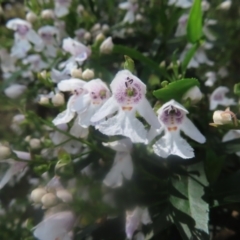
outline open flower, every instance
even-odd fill
[[[240,130],[230,130],[223,136],[222,141],[223,142],[225,142],[230,141],[235,139],[239,139],[240,137]],[[240,151],[239,151],[235,153],[237,154],[236,155],[240,157]]]
[[[109,147],[117,152],[114,158],[114,162],[112,168],[103,181],[106,186],[111,187],[118,187],[122,185],[123,181],[123,177],[124,177],[128,180],[130,180],[132,176],[133,172],[133,166],[132,159],[130,153],[132,148],[132,144],[130,140],[126,138],[120,140],[112,142],[107,143],[103,143],[103,145]]]
[[[138,3],[137,5],[136,1],[132,0],[129,0],[125,2],[119,4],[119,8],[123,10],[127,10],[127,12],[123,20],[123,22],[132,23],[135,21],[135,12],[136,12],[138,8]]]
[[[185,159],[194,157],[194,151],[192,147],[188,144],[186,140],[181,137],[180,131],[182,131],[188,136],[192,139],[200,143],[204,143],[206,139],[205,138],[186,115],[188,112],[183,106],[174,100],[171,100],[163,105],[157,112],[158,114],[158,118],[162,126],[158,133],[159,135],[164,130],[164,136],[159,139],[153,146],[154,152],[159,156],[166,158],[170,155],[177,155],[180,157]]]
[[[237,104],[233,98],[228,98],[224,95],[229,92],[229,89],[227,87],[221,86],[217,88],[213,91],[213,92],[210,97],[210,110],[212,110],[216,109],[218,105],[226,106],[227,107],[231,105],[235,105]]]
[[[136,207],[133,211],[127,211],[126,214],[126,221],[125,228],[126,234],[128,239],[132,239],[134,232],[138,230],[141,230],[142,224],[146,225],[152,223],[152,221],[151,219],[147,208]]]
[[[201,91],[198,86],[195,86],[191,88],[183,95],[182,100],[186,100],[190,99],[192,101],[190,102],[194,104],[200,101],[202,99],[203,95]]]
[[[211,71],[210,71],[205,74],[205,75],[207,79],[205,82],[205,86],[212,87],[215,83],[217,81],[217,77],[215,72]]]
[[[190,8],[192,6],[193,0],[169,0],[168,3],[168,5],[174,5],[181,8]]]
[[[40,240],[71,240],[69,233],[72,229],[74,226],[76,219],[75,215],[70,211],[63,211],[61,212],[55,213],[49,216],[49,215],[46,216],[43,221],[38,224],[34,229],[34,236]]]
[[[19,181],[25,174],[28,169],[27,167],[29,159],[30,161],[31,159],[30,153],[18,151],[13,151],[19,159],[23,160],[21,161],[17,161],[13,159],[11,159],[1,160],[1,163],[6,163],[10,164],[10,168],[9,168],[1,179],[0,182],[0,189],[1,189],[15,176],[17,176],[17,181]]]
[[[146,86],[140,79],[133,75],[130,71],[126,70],[122,70],[117,73],[110,86],[113,94],[95,114],[92,118],[91,121],[96,124],[96,128],[103,133],[110,136],[118,135],[122,135],[130,138],[132,142],[145,142],[146,136],[146,131],[143,124],[135,117],[137,111],[148,123],[156,128],[156,129],[160,127],[155,114],[152,109],[151,106],[145,97],[146,91]],[[110,116],[116,112],[118,113],[115,116]],[[104,118],[108,117],[108,119]]]
[[[23,64],[29,64],[30,66],[29,65],[29,70],[30,70],[34,72],[38,72],[46,68],[47,68],[48,64],[42,60],[40,55],[38,54],[31,54],[33,55],[28,55],[25,59],[24,57]]]
[[[68,14],[69,12],[69,8],[71,4],[71,0],[55,0],[54,3],[55,3],[55,7],[54,12],[57,17],[62,17]]]
[[[73,105],[75,101],[78,101],[78,97],[79,98],[83,97],[81,96],[84,92],[83,87],[84,86],[86,82],[82,80],[73,78],[68,80],[63,80],[58,83],[58,89],[63,92],[68,91],[72,92],[73,94],[69,99],[67,105],[67,109],[58,115],[53,121],[54,124],[57,125],[64,123],[68,123],[70,121],[74,118],[76,112],[73,108]]]
[[[34,45],[38,45],[42,43],[41,39],[38,35],[32,28],[31,23],[28,22],[24,20],[17,18],[13,19],[12,19],[7,22],[6,27],[15,31],[14,37],[15,41],[11,51],[12,55],[13,56],[17,58],[23,58],[26,54],[31,48],[31,44],[29,42],[33,43]]]
[[[78,114],[79,118],[79,124],[83,127],[88,127],[92,124],[90,121],[91,118],[97,111],[106,101],[110,96],[110,92],[106,84],[100,79],[95,79],[88,82],[83,86],[84,94],[79,95],[79,97],[74,101],[73,106],[74,112],[75,110]]]

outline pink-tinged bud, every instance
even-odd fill
[[[62,106],[65,102],[64,95],[61,93],[57,93],[52,97],[52,101],[53,105],[57,107],[58,106]]]
[[[41,200],[44,195],[47,194],[46,190],[43,188],[38,188],[34,189],[31,193],[30,197],[33,202],[36,203],[41,203]]]
[[[104,40],[100,47],[100,52],[104,54],[110,54],[112,52],[114,45],[112,41],[112,37],[109,37],[105,40]]]
[[[48,208],[54,206],[58,203],[58,200],[56,196],[54,196],[56,195],[52,193],[48,193],[44,195],[41,199],[41,201],[43,205],[43,207]]]
[[[4,92],[6,96],[12,99],[15,99],[19,97],[23,94],[26,89],[26,86],[19,84],[13,84],[11,85],[7,88],[6,88]]]

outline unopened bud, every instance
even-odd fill
[[[83,39],[87,41],[91,39],[91,33],[89,32],[85,32],[83,38],[85,38]]]
[[[57,93],[52,97],[51,101],[52,99],[52,104],[57,107],[58,106],[62,106],[65,102],[64,95],[61,93]]]
[[[82,76],[82,69],[80,68],[78,69],[73,69],[71,70],[71,74],[72,78],[81,78]]]
[[[39,149],[41,146],[41,141],[40,140],[36,138],[32,138],[31,140],[30,138],[29,144],[32,150],[33,149]]]
[[[82,78],[86,80],[89,80],[94,78],[94,71],[90,69],[85,69],[87,70],[84,70],[82,74]]]
[[[54,196],[56,195],[52,193],[48,193],[44,195],[41,199],[41,201],[43,205],[43,207],[48,208],[53,206],[57,204],[58,202],[58,200],[56,196]]]
[[[219,125],[230,124],[233,122],[232,119],[232,115],[230,111],[224,111],[218,110],[214,112],[213,115],[213,121],[214,123]]]
[[[166,62],[164,61],[162,61],[159,66],[162,68],[165,68],[166,64]]]
[[[100,33],[96,36],[95,41],[98,42],[102,42],[105,38],[104,34],[102,33]]]
[[[37,15],[36,14],[32,12],[28,12],[26,15],[26,20],[31,23],[35,22],[37,19]]]
[[[195,86],[191,88],[183,95],[182,100],[185,100],[190,99],[192,103],[196,103],[200,101],[202,99],[203,95],[198,86]]]
[[[33,202],[36,203],[41,203],[41,200],[43,196],[47,193],[45,189],[43,188],[38,188],[34,189],[31,193],[30,197]]]
[[[2,145],[0,145],[0,160],[2,160],[8,158],[11,154],[10,148],[6,146]]]
[[[31,136],[29,135],[25,137],[24,141],[29,142],[31,140]]]
[[[109,37],[105,40],[104,40],[100,46],[100,52],[104,54],[110,54],[112,52],[114,45],[112,41],[112,37]]]
[[[44,19],[54,19],[54,14],[53,10],[49,9],[46,9],[41,12],[41,17]]]
[[[80,13],[84,11],[84,6],[80,4],[77,6],[77,12]]]
[[[136,17],[136,21],[142,21],[143,20],[143,16],[141,14],[137,14]]]
[[[105,34],[106,33],[109,31],[109,25],[105,24],[103,24],[102,26],[102,30]]]
[[[40,105],[48,105],[49,103],[49,98],[46,96],[40,96],[40,98],[38,102]]]
[[[101,27],[100,23],[96,23],[91,29],[91,32],[93,32],[97,31],[101,29]]]
[[[40,72],[40,76],[45,79],[47,76],[47,71],[45,70]]]
[[[63,202],[67,203],[72,202],[72,194],[67,191],[68,190],[62,189],[58,189],[60,190],[57,190],[56,194],[58,198],[62,200]]]

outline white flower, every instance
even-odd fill
[[[74,31],[75,36],[75,40],[80,41],[82,41],[84,38],[84,34],[85,36],[86,30],[83,28],[81,28]]]
[[[119,8],[123,10],[127,10],[127,12],[123,20],[123,22],[130,23],[130,24],[134,22],[135,20],[135,12],[136,12],[138,8],[138,3],[137,5],[136,1],[132,0],[127,0],[129,1],[125,2],[119,4]]]
[[[205,75],[207,79],[205,82],[205,86],[212,87],[217,80],[217,77],[215,72],[211,71],[210,71],[205,74]]]
[[[209,26],[216,25],[217,23],[217,21],[213,19],[205,19],[203,28],[203,32],[206,37],[209,41],[214,41],[216,40],[216,36],[214,35],[209,27]]]
[[[62,63],[62,67],[64,67],[68,64],[72,62],[78,62],[80,65],[84,61],[90,56],[91,52],[91,50],[83,44],[69,37],[69,38],[64,39],[63,42],[62,48],[67,52],[69,52],[72,56],[70,59],[63,64]]]
[[[192,6],[193,0],[168,0],[168,5],[175,5],[176,7],[185,8],[190,8]]]
[[[0,182],[0,189],[1,189],[15,176],[17,176],[17,181],[19,181],[25,174],[28,169],[27,167],[29,159],[30,161],[31,159],[30,153],[18,151],[13,151],[17,156],[20,159],[25,161],[16,161],[13,159],[11,159],[1,160],[1,163],[6,163],[10,164],[10,168],[9,168],[1,179]]]
[[[71,0],[57,0],[53,1],[55,2],[55,7],[54,12],[55,10],[55,15],[60,18],[61,17],[62,17],[68,14],[69,12],[69,8],[71,4]]]
[[[195,86],[191,88],[183,95],[182,100],[185,100],[190,99],[193,104],[197,103],[198,102],[202,99],[203,95],[198,86]]]
[[[156,154],[161,157],[166,158],[170,155],[177,155],[180,157],[185,159],[194,157],[194,151],[192,147],[188,144],[186,140],[181,137],[180,131],[182,131],[188,136],[192,139],[200,143],[204,143],[206,139],[205,138],[186,115],[188,112],[182,105],[175,101],[171,100],[163,105],[157,112],[158,114],[158,119],[162,125],[161,129],[159,129],[158,134],[161,134],[164,130],[164,136],[159,139],[153,146],[153,149]]]
[[[26,86],[21,84],[13,84],[11,85],[7,88],[4,90],[5,95],[10,98],[13,99],[15,99],[19,97],[23,94],[26,89]]]
[[[227,1],[223,1],[217,8],[217,9],[224,10],[229,10],[232,4],[232,1],[230,0],[225,0]]]
[[[59,36],[59,31],[56,27],[47,25],[40,28],[39,27],[38,33],[40,36],[42,40],[42,44],[37,45],[35,48],[35,50],[39,52],[43,51],[46,57],[47,56],[52,57],[56,57],[57,52],[57,48],[60,41]]]
[[[220,67],[218,71],[218,75],[222,78],[226,78],[224,77],[228,76],[228,69],[227,71],[226,67]]]
[[[73,105],[75,101],[78,101],[78,97],[79,98],[83,97],[81,96],[84,92],[83,87],[84,86],[86,82],[82,80],[72,78],[68,80],[63,80],[58,83],[58,88],[59,90],[64,92],[66,91],[70,91],[74,94],[69,98],[67,105],[67,109],[58,115],[53,121],[54,124],[57,125],[64,123],[67,123],[73,119],[76,111],[73,109]]]
[[[188,68],[197,68],[201,65],[199,64],[206,64],[210,66],[211,66],[215,63],[211,61],[207,58],[206,52],[205,54],[205,49],[209,49],[213,46],[209,43],[206,43],[199,47],[195,54],[191,60],[188,65]],[[186,54],[188,51],[192,46],[192,44],[187,44],[187,45],[184,50],[180,56],[180,61],[183,61],[184,57],[185,59]]]
[[[25,116],[22,114],[18,114],[14,116],[12,120],[11,127],[10,125],[11,131],[12,129],[15,133],[20,134],[22,133],[21,125],[24,121],[25,120]]]
[[[26,53],[31,49],[31,45],[29,42],[33,43],[34,45],[38,45],[42,43],[41,39],[38,35],[32,28],[31,23],[28,22],[24,20],[17,18],[13,19],[12,19],[7,22],[6,27],[15,31],[14,37],[15,41],[11,51],[13,56],[17,58],[21,58],[25,57]]]
[[[213,91],[213,92],[210,97],[210,110],[212,110],[216,109],[218,105],[226,106],[227,107],[231,105],[235,105],[237,104],[233,98],[228,98],[224,95],[229,92],[229,89],[227,87],[221,86],[217,88]]]
[[[225,142],[230,141],[235,139],[239,139],[240,137],[240,130],[229,130],[223,137],[222,142]],[[240,151],[236,152],[236,155],[239,156],[240,156]]]
[[[132,211],[127,211],[126,214],[126,218],[125,231],[128,239],[132,239],[133,235],[136,230],[141,230],[142,224],[146,225],[152,223],[149,213],[147,208],[143,208],[137,207]]]
[[[90,119],[106,101],[110,96],[110,92],[107,86],[102,80],[98,79],[95,79],[88,82],[83,86],[84,94],[80,94],[78,98],[74,102],[72,107],[74,111],[78,113],[79,120],[79,124],[83,127],[85,128],[90,127],[91,123]]]
[[[104,40],[100,46],[100,53],[107,54],[111,53],[114,46],[112,41],[112,37],[108,37],[108,38]]]
[[[58,83],[63,80],[71,79],[72,78],[71,73],[72,70],[77,68],[73,65],[71,68],[66,68],[61,71],[58,70],[53,68],[51,70],[51,78],[52,82],[57,83]]]
[[[92,118],[91,121],[96,124],[96,128],[100,130],[103,133],[110,136],[118,135],[122,135],[130,138],[134,142],[145,142],[146,136],[146,131],[143,124],[135,117],[137,111],[148,123],[156,128],[160,127],[155,114],[145,96],[146,92],[146,86],[140,79],[133,75],[129,70],[123,70],[118,72],[110,85],[113,94],[98,111]],[[118,113],[115,116],[110,116],[116,112]],[[109,117],[108,120],[104,118]]]
[[[33,55],[29,55],[22,61],[24,65],[30,64],[29,69],[30,70],[34,72],[38,72],[48,67],[48,64],[42,60],[40,55],[38,54],[31,54]]]
[[[133,172],[133,166],[132,159],[130,153],[132,148],[132,144],[130,140],[126,138],[120,140],[112,142],[107,143],[103,143],[104,146],[108,146],[109,147],[117,152],[114,158],[114,162],[112,167],[111,169],[103,181],[106,186],[114,188],[116,187],[120,187],[122,185],[123,181],[123,177],[129,180],[131,179]]]
[[[178,23],[178,25],[175,33],[175,37],[180,37],[186,35],[186,28],[189,15],[190,14],[184,14],[179,18]]]
[[[71,240],[71,238],[69,234],[68,234],[72,229],[74,226],[76,219],[75,215],[70,211],[62,211],[45,217],[43,221],[38,224],[34,229],[34,236],[40,240],[58,240],[56,239],[63,240]]]

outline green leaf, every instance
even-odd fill
[[[179,229],[181,234],[184,239],[188,240],[195,236],[200,235],[202,236],[201,240],[204,239],[208,239],[208,224],[209,218],[208,214],[209,206],[202,198],[204,194],[204,187],[207,183],[202,163],[198,163],[188,167],[188,172],[198,172],[198,175],[183,176],[179,179],[172,179],[173,189],[172,194],[170,197],[170,201],[173,206],[173,218],[174,222]],[[178,194],[175,193],[178,192]]]
[[[186,91],[195,86],[199,86],[200,85],[197,79],[191,78],[185,78],[187,79],[183,79],[170,83],[165,87],[161,89],[154,91],[153,90],[153,95],[159,99],[163,100],[164,101],[168,101],[172,99],[174,99],[177,101],[181,101],[181,99],[186,92]]]
[[[134,61],[129,57],[125,55],[124,57],[125,59],[124,65],[124,69],[126,69],[133,73],[135,68],[134,65]]]
[[[240,83],[238,83],[234,85],[234,92],[236,95],[240,96]]]
[[[182,70],[183,74],[185,72],[187,68],[189,63],[195,54],[197,50],[199,47],[199,43],[195,43],[187,52],[183,60],[181,66],[182,66]]]
[[[202,13],[201,0],[194,0],[194,2],[192,6],[188,20],[187,27],[187,37],[188,41],[192,43],[197,43],[195,42],[199,41],[202,36]]]

